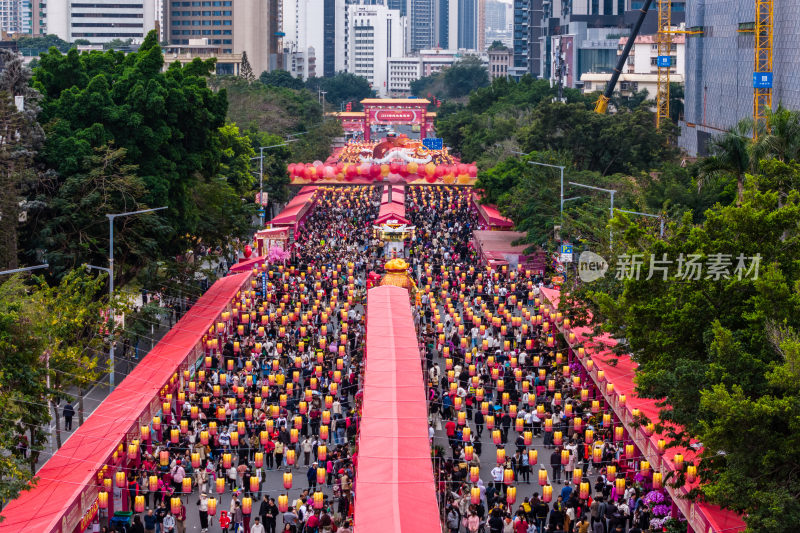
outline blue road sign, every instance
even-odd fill
[[[573,245],[569,244],[563,244],[562,243],[560,252],[563,254],[572,254],[573,252]]]
[[[443,138],[426,138],[421,141],[425,147],[430,150],[443,150]]]
[[[660,67],[671,67],[671,56],[658,56],[657,59],[657,66]]]

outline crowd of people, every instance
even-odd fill
[[[233,309],[208,335],[203,365],[174,390],[162,390],[163,414],[143,431],[139,457],[125,474],[135,522],[127,532],[184,533],[189,514],[197,513],[201,531],[347,533],[352,526],[360,399],[359,385],[365,336],[364,306],[368,273],[381,270],[383,247],[370,229],[380,203],[380,187],[320,187],[313,211],[298,228],[289,263],[268,265],[237,295]],[[430,435],[442,523],[451,533],[505,532],[633,533],[648,529],[649,514],[642,496],[653,484],[624,445],[611,414],[553,334],[557,320],[544,306],[539,289],[549,285],[547,279],[522,267],[483,268],[469,240],[478,220],[468,189],[444,185],[407,188],[406,213],[416,230],[406,249],[419,292],[415,299],[414,316],[429,384]],[[540,488],[517,500],[516,491],[532,483]]]
[[[364,251],[371,245],[367,228],[377,214],[374,186],[320,190],[317,205],[298,233],[292,264],[271,265],[255,277],[252,287],[239,293],[231,311],[206,339],[206,355],[198,373],[185,380],[182,387],[163,394],[164,412],[143,434],[140,458],[126,474],[131,506],[136,511],[130,531],[184,532],[188,513],[197,513],[201,531],[247,532],[300,531],[347,531],[353,512],[354,451],[358,424],[358,385],[365,332],[363,321]]]
[[[551,286],[546,278],[521,266],[486,270],[481,266],[468,240],[477,223],[477,213],[470,205],[468,191],[452,187],[411,187],[407,212],[417,231],[410,250],[418,287],[424,287],[416,317],[429,380],[430,427],[443,521],[451,533],[485,531],[610,533],[643,531],[649,527],[649,513],[642,497],[653,484],[638,474],[640,457],[627,457],[621,444],[624,434],[614,433],[613,417],[575,361],[569,361],[554,332],[555,316],[545,317],[540,288]],[[541,488],[516,502],[516,489],[532,482]],[[492,460],[480,461],[484,452]]]

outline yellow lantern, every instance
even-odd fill
[[[278,501],[277,501],[279,512],[285,513],[288,509],[288,495],[284,494],[282,494],[278,496]]]
[[[173,515],[181,514],[180,513],[182,505],[181,499],[178,497],[172,497],[170,500],[170,509]]]
[[[292,474],[291,472],[287,472],[283,474],[283,485],[286,490],[287,490],[291,489],[292,485]]]
[[[324,494],[320,491],[316,491],[313,496],[313,505],[314,509],[322,509],[324,505]]]
[[[624,494],[626,482],[624,477],[620,477],[615,479],[615,486],[617,494]]]
[[[528,452],[529,465],[532,466],[537,464],[538,462],[538,454],[537,450],[533,449],[529,449]]]
[[[542,491],[543,495],[542,496],[542,501],[546,503],[548,503],[552,500],[552,496],[553,490],[552,486],[548,484],[548,485],[543,486]]]
[[[538,473],[538,481],[540,486],[546,486],[548,481],[548,476],[547,471],[543,468],[541,468]]]
[[[98,497],[98,501],[99,501],[98,505],[100,509],[107,509],[108,507],[108,492],[103,491],[99,493]]]
[[[589,483],[587,482],[581,482],[579,488],[579,498],[584,500],[589,498]]]
[[[653,475],[652,484],[654,489],[661,489],[663,486],[663,477],[661,472],[654,472]]]
[[[215,488],[217,493],[222,495],[225,491],[225,478],[217,478],[215,481]]]
[[[252,498],[246,496],[242,498],[242,513],[245,515],[250,515],[252,512]]]
[[[182,481],[182,492],[187,494],[192,492],[192,478],[187,476]]]
[[[470,467],[470,481],[473,483],[477,483],[479,479],[479,467],[477,466],[474,466]]]
[[[476,487],[472,487],[470,491],[470,500],[472,504],[476,505],[480,503],[480,488]]]
[[[694,483],[697,477],[697,470],[696,466],[692,465],[688,465],[686,469],[686,476],[687,482],[692,483]]]
[[[145,508],[145,500],[143,495],[136,495],[134,501],[134,510],[136,513],[140,513],[144,512]]]
[[[217,508],[217,502],[216,498],[207,498],[207,503],[208,515],[211,516],[215,516]]]
[[[625,454],[627,459],[629,460],[634,458],[635,456],[635,446],[632,444],[626,444],[625,447]]]
[[[573,471],[573,484],[578,485],[579,485],[582,480],[583,477],[582,472],[582,468],[577,468],[576,466]]]
[[[496,460],[497,464],[501,465],[505,463],[506,457],[506,453],[504,448],[497,448],[496,455]]]
[[[506,490],[506,500],[509,505],[513,505],[515,503],[516,499],[516,487],[507,487]]]

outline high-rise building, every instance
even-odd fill
[[[33,9],[32,4],[33,0],[0,0],[0,31],[4,31],[10,34],[33,34]]]
[[[387,76],[388,58],[403,56],[405,27],[398,10],[390,10],[384,5],[351,5],[347,7],[348,14],[347,71],[367,79],[375,91],[380,95],[388,94]]]
[[[511,75],[518,78],[531,72],[529,69],[530,58],[529,49],[529,43],[531,42],[530,31],[532,23],[531,18],[532,11],[531,6],[532,0],[514,0],[513,7],[513,66],[511,70]]]
[[[312,77],[331,76],[345,69],[345,55],[347,3],[345,0],[284,0],[283,9],[283,45],[287,55],[287,63],[286,70],[305,79]]]
[[[436,34],[437,32],[437,23],[435,16],[437,9],[437,0],[406,0],[406,11],[408,18],[408,51],[413,53],[423,49],[429,49],[437,46]]]
[[[458,2],[458,19],[457,23],[458,35],[455,48],[483,51],[485,46],[484,41],[485,19],[485,5],[483,0],[450,0],[453,2]]]
[[[753,30],[755,20],[754,2],[745,0],[706,0],[702,2],[686,2],[686,26],[704,33],[686,36],[686,79],[684,105],[684,119],[681,123],[679,146],[692,155],[707,155],[707,143],[711,137],[731,128],[740,120],[753,116],[753,75],[755,41]],[[776,5],[773,14],[773,53],[772,96],[773,109],[779,104],[792,109],[800,109],[800,21],[797,14],[800,10],[800,0],[787,0]]]
[[[250,65],[256,75],[270,68],[270,55],[275,52],[270,49],[271,36],[268,29],[275,26],[270,20],[278,14],[270,8],[271,0],[226,0],[195,2],[164,0],[164,33],[170,45],[190,45],[190,40],[205,39],[208,45],[220,47],[221,52],[227,54],[239,54],[246,52]],[[51,21],[56,18],[50,8],[48,15]],[[115,3],[116,7],[126,4]],[[117,3],[121,0],[110,0]],[[145,5],[153,4],[147,1]]]
[[[487,0],[485,4],[486,24],[486,29],[499,30],[507,30],[506,16],[506,12],[508,4],[494,0]]]
[[[407,4],[406,0],[386,0],[386,6],[390,9],[396,10],[400,11],[401,16],[406,16],[407,14],[406,9],[407,11]]]

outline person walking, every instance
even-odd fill
[[[204,492],[201,494],[197,504],[199,508],[199,517],[200,521],[201,533],[207,533],[209,525],[208,516],[208,499],[207,494]]]
[[[265,494],[264,500],[261,504],[259,511],[259,514],[261,518],[262,525],[264,526],[266,533],[276,533],[276,521],[279,511],[273,498],[268,498]]]
[[[74,408],[69,401],[63,408],[62,414],[64,418],[65,426],[64,425],[66,431],[72,431],[72,421],[75,414]]]

